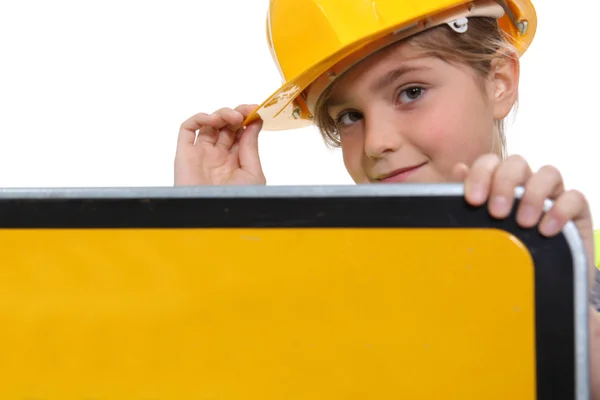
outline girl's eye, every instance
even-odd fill
[[[401,103],[409,103],[414,101],[421,97],[425,90],[424,88],[418,87],[412,87],[402,91],[399,96],[399,99]]]
[[[340,115],[335,122],[336,122],[336,125],[348,126],[362,119],[362,114],[358,112],[350,111],[351,112],[346,112]]]

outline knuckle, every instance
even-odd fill
[[[571,198],[576,201],[576,202],[586,204],[587,206],[587,199],[584,194],[580,191],[576,189],[572,189],[567,192]]]
[[[240,120],[243,120],[243,115],[238,109],[224,108],[218,113],[220,117],[221,117],[226,121],[230,123],[236,123]]]
[[[478,175],[482,174],[487,175],[493,171],[499,164],[500,160],[498,156],[494,154],[486,154],[477,159],[473,164],[472,169],[473,173]]]
[[[210,120],[214,118],[213,115],[208,114],[204,113],[197,113],[188,121],[193,121],[195,124],[200,126],[208,122],[210,122]]]
[[[525,172],[530,172],[531,170],[528,162],[523,156],[519,155],[510,155],[503,164],[506,169],[510,169],[514,171]]]
[[[515,155],[511,155],[507,157],[506,161],[509,162],[522,165],[528,165],[527,161],[526,160],[522,155],[516,154]]]
[[[556,167],[552,165],[543,165],[538,171],[538,173],[547,175],[560,177],[562,175],[561,174],[557,167]]]
[[[226,113],[233,110],[230,109],[232,108],[226,107],[222,107],[215,111],[213,114],[221,114]]]
[[[482,162],[488,165],[492,164],[496,164],[500,162],[502,160],[501,159],[497,154],[493,153],[489,153],[482,156],[481,159]]]
[[[502,182],[512,183],[521,179],[522,173],[522,169],[514,168],[514,166],[509,164],[503,163],[497,167],[497,171],[495,173],[495,179]]]
[[[227,119],[231,114],[234,111],[228,108],[223,108],[214,112],[211,116],[213,119],[217,119],[221,121]]]
[[[510,181],[512,183],[516,182],[522,184],[531,176],[531,170],[526,160],[522,156],[518,155],[510,156],[499,165],[496,173],[497,179]]]

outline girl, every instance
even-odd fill
[[[536,26],[535,11],[529,0],[496,1],[432,0],[307,0],[297,1],[271,0],[267,25],[268,41],[273,57],[284,79],[284,85],[261,105],[241,105],[234,109],[224,108],[212,114],[197,114],[183,123],[179,134],[175,165],[175,185],[266,184],[258,153],[258,134],[261,129],[286,129],[316,124],[328,144],[341,147],[345,167],[356,183],[427,182],[464,181],[466,201],[473,205],[488,203],[489,213],[496,218],[507,218],[512,207],[515,187],[522,186],[526,189],[517,213],[517,222],[524,227],[539,225],[539,231],[546,236],[556,235],[570,219],[574,221],[584,242],[590,266],[590,282],[596,282],[591,214],[585,197],[576,190],[566,191],[559,170],[547,165],[534,173],[522,156],[506,156],[503,121],[516,104],[519,84],[519,59],[532,41]],[[590,306],[593,399],[600,399],[600,315]],[[543,208],[546,197],[554,200],[554,206],[544,214]]]

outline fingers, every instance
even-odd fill
[[[217,111],[217,114],[221,114],[223,119],[227,124],[221,128],[215,145],[220,146],[228,150],[231,149],[241,128],[244,121],[247,117],[257,106],[251,105],[241,105],[232,110],[227,108]]]
[[[583,194],[576,190],[569,190],[560,194],[556,199],[552,207],[543,216],[539,224],[538,230],[543,236],[550,237],[557,235],[569,221],[573,221],[583,242],[588,263],[589,271],[589,289],[593,288],[594,278],[594,274],[596,270],[594,263],[595,255],[593,231],[593,224],[588,202]]]
[[[178,145],[192,145],[199,141],[221,146],[230,149],[235,139],[235,134],[241,127],[244,120],[257,106],[255,105],[240,105],[235,110],[230,108],[222,108],[211,114],[199,113],[191,117],[182,123],[178,138]]]
[[[218,130],[217,139],[214,143],[217,146],[223,147],[224,149],[229,150],[234,142],[236,133],[240,128],[244,118],[242,114],[236,110],[233,110],[229,108],[223,108],[215,113],[221,117],[220,123],[213,128]]]
[[[571,190],[563,193],[555,200],[553,206],[543,217],[540,223],[539,229],[541,234],[547,236],[553,236],[557,234],[562,230],[566,223],[572,220],[578,222],[578,225],[581,225],[581,221],[589,221],[587,228],[592,229],[591,222],[591,217],[586,199],[582,193],[576,190]],[[577,226],[581,230],[583,226]]]
[[[525,228],[529,228],[535,226],[542,216],[546,199],[555,199],[564,192],[564,186],[562,177],[560,173],[555,167],[549,166],[544,166],[535,174],[531,178],[524,186],[524,193],[521,199],[517,215],[517,221],[519,225]]]
[[[471,205],[478,206],[483,205],[487,200],[490,214],[496,218],[504,218],[508,216],[513,208],[515,192],[516,187],[523,185],[529,179],[532,174],[530,167],[524,159],[518,156],[512,156],[504,161],[498,156],[494,154],[488,154],[477,159],[471,168],[465,181],[465,198]]]
[[[538,228],[543,235],[552,236],[560,232],[568,221],[591,220],[589,209],[584,196],[578,191],[565,191],[563,178],[558,170],[552,166],[541,167],[534,175],[525,159],[519,156],[511,156],[503,161],[498,155],[488,154],[477,159],[469,169],[465,166],[457,165],[453,172],[456,178],[467,171],[465,182],[465,198],[470,205],[481,206],[487,201],[490,215],[499,219],[508,217],[513,209],[516,188],[522,186],[524,190],[516,214],[516,218],[518,225],[524,228],[530,228],[539,224]],[[554,200],[552,208],[545,213],[545,203],[547,199]]]
[[[262,168],[259,155],[258,144],[258,136],[263,124],[263,120],[256,120],[246,127],[241,135],[239,143],[239,158],[242,169],[246,170],[257,176],[262,176],[263,174]]]
[[[202,129],[198,135],[198,140],[202,140],[224,148],[228,150],[231,148],[235,138],[235,132],[240,128],[244,118],[244,116],[239,112],[230,108],[224,108],[217,110],[214,114],[218,118],[215,124],[209,127],[212,129]]]
[[[491,215],[496,218],[506,218],[511,212],[514,206],[515,194],[515,189],[520,186],[524,186],[532,176],[531,168],[524,158],[517,156],[511,156],[504,161],[497,169],[492,179],[492,184],[489,203],[489,210]],[[541,204],[543,208],[543,200]]]
[[[489,154],[478,158],[471,167],[457,166],[453,172],[458,176],[468,170],[465,180],[465,200],[472,205],[481,206],[487,201],[490,215],[496,218],[505,218],[510,215],[514,205],[515,189],[521,185],[524,189],[516,213],[516,223],[523,228],[532,228],[536,226],[541,235],[551,237],[560,233],[568,222],[572,221],[576,227],[582,240],[588,260],[595,260],[594,251],[593,224],[588,202],[581,192],[574,190],[565,191],[564,182],[560,172],[554,167],[546,165],[533,174],[527,162],[521,156],[512,156],[503,161],[496,155]],[[552,207],[545,211],[547,199],[553,200]],[[590,273],[595,272],[595,266],[590,262]]]
[[[205,126],[211,126],[215,124],[217,116],[213,115],[204,113],[198,113],[188,119],[181,124],[179,133],[178,138],[178,145],[185,145],[194,144],[196,140],[196,132],[200,129]]]
[[[236,107],[236,110],[242,114],[245,120],[254,110],[256,110],[259,106],[255,104],[254,104],[246,104]]]
[[[493,154],[489,154],[481,157],[476,160],[472,166],[465,180],[465,198],[469,204],[476,206],[481,206],[486,202],[489,196],[493,172],[500,163],[499,157]]]

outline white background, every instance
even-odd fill
[[[0,187],[171,186],[176,137],[180,123],[196,112],[211,112],[224,106],[234,107],[241,103],[260,103],[280,85],[280,78],[270,58],[265,37],[266,0],[199,0],[141,1],[137,0],[69,1],[4,0],[0,7]],[[519,110],[508,130],[509,152],[523,154],[535,169],[550,162],[561,169],[569,186],[582,190],[589,198],[595,215],[596,227],[600,227],[600,185],[597,178],[595,160],[598,129],[600,79],[597,66],[592,61],[597,55],[596,17],[600,12],[599,3],[582,0],[566,2],[536,0],[539,25],[535,42],[523,59]],[[261,156],[269,184],[351,184],[342,164],[340,152],[326,149],[314,128],[285,132],[262,132],[260,140]]]

